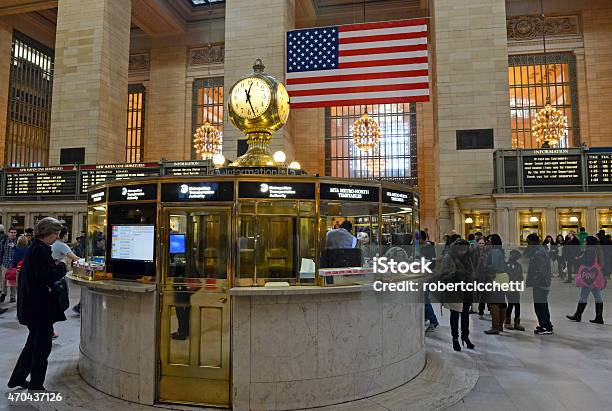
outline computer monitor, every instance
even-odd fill
[[[361,257],[361,248],[346,248],[342,249],[338,248],[333,249],[325,249],[324,252],[323,261],[321,261],[321,268],[326,268],[358,267],[362,266]]]
[[[170,254],[184,254],[186,249],[185,246],[185,234],[170,234],[169,251]]]

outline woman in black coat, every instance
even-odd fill
[[[19,386],[35,390],[44,390],[44,383],[49,356],[52,344],[53,324],[58,321],[67,320],[58,303],[57,297],[52,290],[54,284],[63,274],[59,266],[54,264],[51,251],[51,246],[58,238],[62,225],[57,219],[46,217],[38,222],[35,228],[36,237],[23,258],[22,268],[19,275],[18,284],[17,314],[20,323],[27,326],[29,331],[27,340],[8,383],[9,389]],[[25,380],[30,374],[30,381]]]

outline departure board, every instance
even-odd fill
[[[82,194],[86,193],[89,187],[94,185],[103,183],[109,181],[128,179],[140,177],[155,176],[159,175],[160,168],[158,163],[127,163],[123,164],[82,165],[80,168],[81,172],[81,186],[80,191]]]
[[[540,150],[531,150],[534,155],[523,155],[523,182],[525,186],[573,185],[578,186],[582,186],[581,160],[579,154],[570,154],[568,149],[544,149]]]
[[[72,196],[76,195],[77,170],[76,166],[56,166],[58,167],[34,168],[10,168],[6,169],[6,175],[5,196],[10,197],[28,197],[51,196]]]
[[[192,175],[196,176],[201,175],[208,175],[211,167],[210,162],[206,161],[180,161],[178,162],[170,162],[164,163],[165,175],[191,176]]]
[[[608,152],[596,153],[588,153],[588,162],[587,166],[588,174],[588,185],[612,185],[612,151]]]

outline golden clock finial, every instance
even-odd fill
[[[255,73],[263,73],[265,68],[265,66],[262,61],[261,59],[257,58],[254,63],[253,68],[253,69]]]

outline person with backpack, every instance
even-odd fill
[[[585,240],[585,249],[580,258],[580,263],[576,280],[576,286],[581,288],[579,300],[576,312],[572,315],[565,316],[570,320],[580,322],[583,313],[586,307],[589,294],[593,294],[595,300],[596,318],[590,321],[591,323],[604,324],[603,317],[603,301],[601,291],[605,287],[607,282],[603,274],[602,265],[602,254],[596,237],[592,236],[588,236]]]
[[[538,325],[534,331],[535,335],[548,335],[553,334],[553,326],[550,320],[550,313],[548,305],[548,295],[550,291],[551,281],[551,271],[549,258],[545,249],[540,243],[540,239],[537,234],[533,233],[527,236],[528,245],[524,255],[529,259],[526,286],[532,288],[534,305],[534,309],[538,320]]]
[[[519,331],[525,331],[524,327],[520,325],[520,291],[506,291],[507,307],[505,313],[505,320],[504,324],[506,329],[513,329]],[[520,251],[511,249],[508,260],[506,263],[506,271],[511,282],[521,282],[524,280],[522,268],[521,264],[517,261],[522,257]],[[512,325],[511,319],[513,308],[514,310],[514,325]]]

